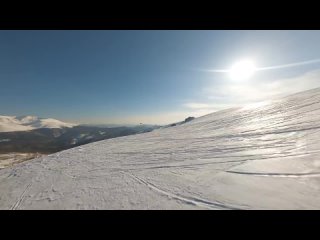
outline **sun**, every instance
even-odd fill
[[[229,72],[229,75],[232,80],[236,80],[238,81],[245,80],[251,78],[254,74],[256,70],[256,68],[254,62],[251,60],[243,60],[234,64],[228,72]]]

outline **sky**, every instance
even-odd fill
[[[73,30],[55,31],[50,30],[22,31],[4,31],[0,32],[0,115],[34,115],[42,117],[50,117],[75,123],[106,124],[165,124],[180,121],[190,116],[197,117],[230,107],[255,103],[320,86],[320,31],[269,31],[237,30],[187,31],[183,30],[157,31],[108,30],[94,31],[90,30],[78,31]],[[272,67],[268,70],[256,71],[251,78],[243,80],[234,80],[224,72],[214,72],[215,69],[230,69],[232,65],[243,59],[250,59],[258,69]],[[298,62],[289,67],[275,67]],[[311,60],[316,60],[305,64],[299,64]]]

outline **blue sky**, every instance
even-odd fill
[[[83,123],[143,123],[162,124],[182,120],[189,116],[199,116],[225,108],[269,99],[275,97],[320,86],[320,63],[316,63],[288,68],[256,72],[252,79],[242,82],[231,81],[226,74],[204,71],[208,69],[228,69],[234,63],[243,58],[252,59],[258,67],[274,66],[311,60],[320,58],[320,31],[148,31],[0,31],[0,115],[35,115],[43,117],[51,117],[67,121]]]

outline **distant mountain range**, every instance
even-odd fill
[[[0,132],[7,132],[22,131],[26,131],[43,128],[70,128],[76,126],[77,124],[68,123],[60,121],[55,119],[49,118],[40,118],[36,116],[0,116]]]
[[[42,153],[46,154],[55,152],[81,145],[101,140],[117,137],[152,131],[154,129],[159,127],[157,126],[148,125],[128,126],[117,126],[113,127],[85,125],[79,125],[60,121],[55,119],[47,118],[41,118],[34,116],[23,116],[19,117],[11,116],[0,116],[0,154],[13,153]]]
[[[106,128],[105,127],[109,128],[114,127],[131,127],[142,126],[147,127],[158,128],[162,126],[160,125],[148,124],[138,124],[140,125],[134,124],[79,124],[82,126],[100,127]]]
[[[81,145],[101,140],[140,133],[149,132],[155,129],[171,127],[183,124],[194,119],[192,116],[183,121],[164,126],[142,124],[138,125],[129,125],[123,126],[116,124],[97,124],[99,125],[89,124],[78,125],[76,124],[63,122],[59,120],[50,118],[42,118],[35,116],[0,116],[0,154],[24,153],[45,154],[49,154]]]

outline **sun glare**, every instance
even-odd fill
[[[256,68],[253,61],[249,60],[243,60],[234,64],[229,71],[229,75],[232,80],[244,80],[248,79],[254,75]]]

